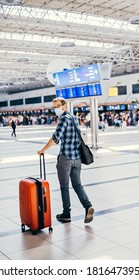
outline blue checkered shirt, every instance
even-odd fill
[[[77,118],[74,116],[71,116],[69,112],[64,112],[61,116],[58,123],[56,130],[52,136],[52,138],[57,145],[60,141],[61,142],[60,151],[59,155],[65,155],[68,159],[75,160],[80,158],[78,149],[80,144],[80,141],[76,132],[75,133],[75,129],[71,119],[73,117],[76,125],[79,126],[79,124]]]

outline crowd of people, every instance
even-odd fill
[[[1,115],[0,118],[0,122],[1,126],[6,126],[10,125],[13,119],[16,125],[33,125],[50,124],[48,125],[56,123],[56,121],[57,117],[54,115],[49,115],[41,114],[37,115],[29,114],[15,114],[15,113],[12,115]]]
[[[135,110],[137,111],[132,111],[116,113],[103,113],[99,115],[99,127],[100,129],[104,129],[109,126],[114,126],[114,128],[126,128],[128,126],[134,126],[139,125],[139,111]]]
[[[135,110],[137,111],[130,111],[122,112],[116,113],[118,112],[113,112],[99,113],[98,116],[98,128],[103,130],[109,126],[113,126],[114,128],[130,126],[134,126],[139,125],[139,111]],[[86,114],[79,114],[77,113],[78,120],[80,125],[86,127],[90,127],[91,116],[90,113]]]
[[[7,115],[1,114],[0,117],[0,126],[7,126],[11,125],[13,120],[15,121],[16,126],[21,125],[44,125],[42,124],[49,125],[56,125],[57,123],[57,117],[54,113],[52,114],[45,114],[41,112],[39,114],[35,115],[36,114],[26,113],[22,114],[20,113],[18,114],[14,112],[14,114],[5,114]],[[139,125],[139,111],[135,110],[136,111],[115,112],[99,112],[98,115],[98,127],[103,130],[109,126],[113,126],[114,128],[130,126],[134,126]],[[75,113],[81,127],[90,127],[91,119],[91,114],[89,113],[84,112],[82,113]]]

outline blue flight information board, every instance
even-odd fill
[[[80,85],[78,85],[74,87],[60,88],[56,88],[56,96],[58,97],[62,97],[66,99],[76,98],[83,97],[94,96],[98,96],[102,95],[102,91],[100,83],[95,83],[97,84]]]
[[[61,72],[54,73],[53,76],[56,89],[57,88],[68,87],[81,84],[84,83],[93,83],[98,82],[100,81],[100,77],[99,73],[98,66],[97,64],[91,64],[93,65],[89,65],[77,68],[74,68],[70,70],[66,70]]]

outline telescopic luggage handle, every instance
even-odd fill
[[[45,159],[44,154],[40,154],[40,178],[43,179],[42,177],[44,176],[44,180],[46,180],[46,176],[45,163]],[[43,168],[43,172],[42,170]],[[42,164],[42,162],[43,162],[43,163]]]

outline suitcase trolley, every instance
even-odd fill
[[[49,234],[53,230],[52,226],[51,217],[51,210],[50,191],[50,187],[48,181],[46,180],[45,163],[44,154],[43,154],[41,155],[40,156],[40,179],[36,178],[29,177],[20,181],[19,186],[19,205],[21,221],[21,231],[25,233],[25,226],[26,226],[31,230],[33,235],[36,235],[38,231],[44,228],[48,227],[49,229]],[[43,161],[43,171],[44,179],[42,179],[42,159]]]

